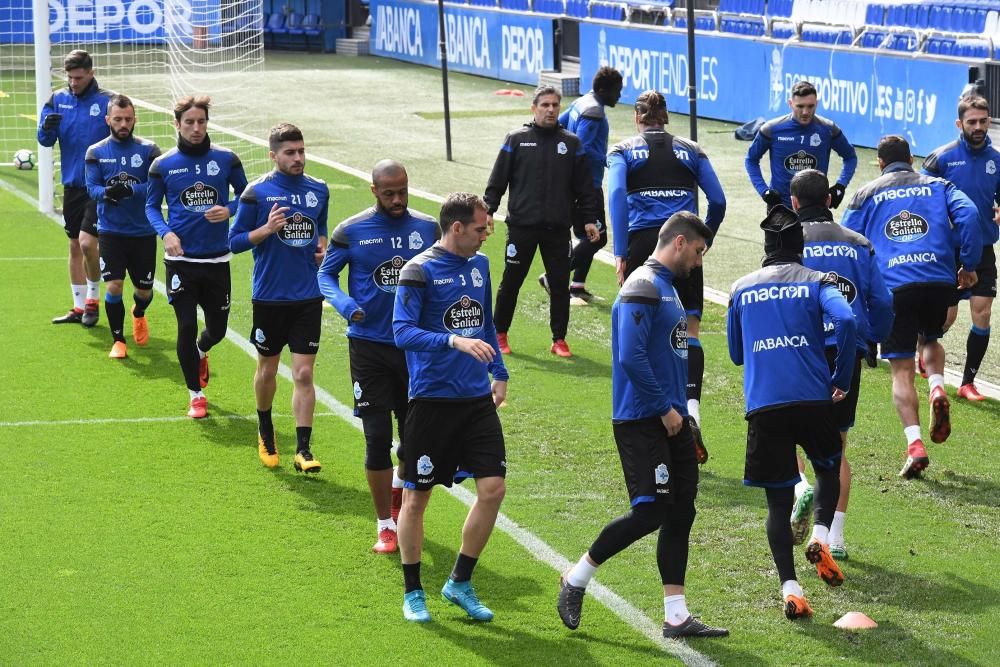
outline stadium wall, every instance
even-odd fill
[[[880,137],[891,132],[906,137],[919,155],[954,138],[954,106],[967,80],[969,62],[857,48],[801,44],[767,38],[698,32],[696,46],[696,82],[699,115],[725,121],[738,122],[784,114],[791,84],[800,79],[812,80],[819,92],[819,113],[838,123],[854,145],[875,147]],[[531,85],[538,82],[539,68],[553,69],[555,23],[550,16],[450,5],[445,7],[450,69]],[[671,111],[687,113],[687,57],[686,34],[683,30],[584,20],[580,22],[580,90],[587,90],[597,68],[606,63],[622,71],[625,81],[622,100],[630,103],[645,89],[655,88],[664,93]],[[370,53],[438,67],[436,2],[371,0]],[[512,35],[528,34],[528,39],[511,40]]]

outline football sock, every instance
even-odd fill
[[[205,398],[204,393],[200,390],[189,390],[190,401],[196,398]]]
[[[125,310],[121,295],[113,295],[107,292],[105,294],[105,310],[111,332],[114,340],[123,343],[125,339],[123,330],[124,326]]]
[[[87,285],[71,284],[71,287],[73,298],[74,309],[78,311],[84,311]]]
[[[804,473],[800,473],[801,480],[795,484],[794,489],[794,493],[795,497],[800,497],[804,493],[806,489],[811,488],[812,486],[806,477]]]
[[[147,300],[142,298],[136,294],[133,294],[134,302],[133,316],[137,317],[144,317],[146,309],[147,309],[153,299],[152,292],[150,296]]]
[[[396,488],[400,489],[404,488],[404,480],[398,476],[398,471],[399,473],[398,467],[393,469],[392,488]]]
[[[904,428],[904,432],[908,445],[913,443],[918,440],[921,440],[920,425],[916,425],[908,426]]]
[[[780,488],[765,488],[768,511],[765,526],[770,549],[781,581],[795,580],[795,572],[792,531],[789,521],[794,500],[794,494],[792,489],[788,487]]]
[[[826,469],[818,467],[815,468],[816,481],[814,500],[814,523],[816,528],[822,527],[824,544],[826,537],[826,532],[832,521],[839,497],[840,489],[840,463],[839,458],[830,468]]]
[[[585,288],[585,283],[582,282],[572,281],[571,280],[570,289],[574,289],[576,290]]]
[[[99,296],[99,291],[100,281],[92,281],[87,278],[86,285],[86,299],[89,300],[94,301],[98,300]]]
[[[938,387],[944,388],[944,378],[942,374],[932,374],[928,376],[929,390],[932,392]]]
[[[829,531],[829,544],[843,545],[845,544],[844,535],[844,528],[846,517],[846,513],[844,512],[836,511],[831,525]]]
[[[312,430],[312,426],[296,426],[297,453],[309,449]]]
[[[700,401],[702,390],[705,362],[704,353],[699,338],[689,337],[687,341],[688,349],[688,381],[686,387],[686,398]]]
[[[829,531],[828,527],[818,524],[814,524],[812,533],[811,540],[819,542],[823,544],[828,544],[829,536]]]
[[[459,552],[454,566],[450,576],[451,580],[457,583],[465,582],[470,580],[478,558],[471,557]]]
[[[420,568],[421,564],[419,561],[412,564],[402,564],[402,568],[404,577],[404,592],[408,593],[414,590],[418,590],[422,589],[420,578]]]
[[[272,413],[271,409],[263,410],[257,410],[258,420],[258,432],[267,444],[273,444],[274,434],[273,430]]]
[[[658,535],[656,555],[657,566],[663,585],[684,585],[689,552],[689,537],[696,513],[693,499],[676,499],[675,504],[666,509],[666,518],[662,522]]]
[[[782,596],[785,597],[789,595],[794,595],[800,597],[804,597],[804,592],[797,580],[791,579],[782,582]]]
[[[387,519],[377,519],[377,531],[380,532],[384,529],[388,528],[389,529],[395,531],[397,530],[397,526],[395,521],[391,517]]]
[[[664,596],[665,618],[666,622],[672,625],[678,625],[684,622],[690,615],[686,605],[685,596],[682,594],[678,595]]]
[[[696,399],[687,399],[687,406],[688,414],[693,417],[696,423],[700,426],[701,422],[700,413],[700,401]]]
[[[569,584],[579,588],[586,588],[592,578],[598,569],[598,566],[589,564],[586,554],[569,570],[566,580]]]
[[[198,355],[199,359],[203,359],[207,356],[207,352],[202,350],[202,349],[200,345],[201,344],[196,344],[196,348]],[[202,341],[199,339],[198,343]],[[204,336],[204,334],[201,335]]]
[[[970,330],[967,340],[967,354],[965,367],[962,381],[962,385],[973,383],[977,373],[988,347],[990,336],[990,327],[983,329],[973,325]]]
[[[591,559],[596,563],[600,565],[638,540],[660,528],[663,521],[663,516],[654,502],[641,502],[624,515],[613,520],[606,525],[592,544],[588,551]]]

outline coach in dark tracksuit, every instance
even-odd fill
[[[489,178],[484,198],[489,208],[491,222],[505,191],[510,190],[507,220],[508,229],[504,273],[497,293],[495,319],[500,349],[504,353],[510,352],[507,336],[521,286],[529,270],[536,247],[540,248],[551,292],[550,323],[553,341],[551,352],[563,357],[572,356],[565,341],[569,317],[569,277],[572,247],[570,239],[574,206],[585,220],[596,220],[596,205],[590,165],[578,138],[558,125],[561,94],[552,86],[540,86],[535,93],[532,106],[534,121],[507,135]],[[584,228],[591,240],[596,241],[600,235],[595,224],[589,222]]]

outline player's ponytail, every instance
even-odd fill
[[[646,90],[637,99],[634,106],[637,116],[637,121],[641,124],[649,126],[665,125],[668,121],[668,114],[665,99],[660,92],[653,90]]]

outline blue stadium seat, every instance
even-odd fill
[[[580,18],[587,18],[589,11],[588,0],[567,0],[566,5],[566,14],[571,17]]]
[[[934,29],[940,29],[942,22],[942,8],[938,5],[932,5],[929,10],[929,17],[928,22],[930,27]]]
[[[908,5],[904,5],[904,21],[903,25],[907,27],[917,27],[917,13],[918,5],[914,4],[910,4]]]
[[[953,31],[953,17],[954,9],[950,6],[943,6],[941,8],[939,24],[934,27],[946,31]]]
[[[695,28],[698,30],[710,31],[714,31],[716,29],[714,19],[708,16],[701,16],[696,18]]]
[[[320,18],[317,14],[307,14],[303,19],[301,27],[301,33],[309,37],[317,37],[321,35],[323,31]]]
[[[867,25],[874,26],[883,25],[885,20],[885,6],[878,4],[868,4],[866,11],[865,21]]]
[[[912,27],[920,29],[927,29],[930,25],[930,5],[926,4],[921,4],[917,6],[917,14],[915,23]]]
[[[789,39],[795,35],[795,31],[794,24],[787,22],[776,22],[772,24],[772,37],[776,39]]]
[[[264,31],[265,35],[272,35],[277,33],[275,31],[284,32],[285,16],[279,12],[271,15],[265,25]]]
[[[687,24],[686,17],[682,15],[679,15],[674,22],[674,26],[677,28],[685,28],[686,30]],[[697,24],[696,20],[696,29],[698,29]]]

